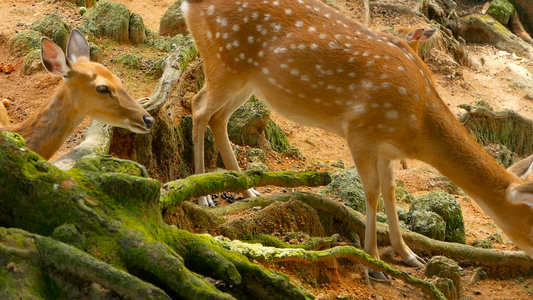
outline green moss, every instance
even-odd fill
[[[40,49],[40,40],[42,36],[40,32],[33,30],[25,30],[14,34],[9,41],[9,45],[10,49],[15,55],[19,57],[27,55],[31,51],[36,49]]]
[[[129,22],[131,13],[125,5],[121,3],[117,3],[106,0],[101,0],[92,8],[87,11],[83,16],[82,22],[80,26],[80,31],[87,33],[91,33],[98,37],[108,37],[118,42],[129,42]]]
[[[501,24],[506,25],[508,24],[511,17],[515,12],[515,9],[513,5],[507,0],[493,0],[490,4],[489,11],[488,9],[488,14],[493,17],[501,23]]]
[[[139,57],[133,54],[129,53],[124,53],[116,58],[115,60],[116,62],[125,66],[132,69],[140,69],[141,65],[141,61]]]
[[[282,153],[287,149],[290,145],[288,138],[284,131],[273,121],[270,118],[265,128],[265,135],[271,147],[275,152]]]
[[[66,52],[66,49],[69,37],[69,33],[72,27],[64,22],[59,14],[54,13],[46,16],[38,20],[32,24],[31,29],[40,32],[46,36],[50,38]]]
[[[465,244],[466,240],[465,233],[464,222],[460,205],[455,199],[454,196],[447,193],[441,190],[437,190],[428,194],[417,197],[413,202],[410,208],[410,215],[417,211],[428,211],[433,212],[440,216],[446,223],[446,234],[445,241]]]
[[[26,75],[31,75],[39,71],[44,70],[41,59],[41,50],[39,49],[35,49],[30,52],[25,56],[23,64],[23,73]]]
[[[133,13],[130,18],[129,25],[129,38],[131,43],[136,44],[142,43],[144,42],[146,37],[146,32],[145,34],[146,27],[141,16],[137,14]]]

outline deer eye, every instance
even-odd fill
[[[97,92],[98,92],[102,94],[106,94],[111,92],[110,91],[108,87],[109,86],[104,85],[100,85],[96,87]]]

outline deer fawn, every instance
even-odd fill
[[[376,215],[380,189],[384,201],[389,225],[391,244],[407,265],[420,266],[424,262],[404,242],[400,232],[395,202],[395,182],[391,159],[414,158],[429,163],[471,195],[517,245],[529,254],[533,256],[533,183],[527,183],[509,172],[495,162],[469,134],[439,97],[427,67],[405,41],[391,35],[373,32],[318,0],[271,0],[265,1],[227,0],[185,0],[181,7],[204,64],[206,78],[204,88],[192,99],[193,133],[196,173],[204,173],[204,134],[207,124],[211,127],[227,169],[240,170],[237,161],[233,154],[227,134],[228,117],[254,93],[281,114],[300,123],[325,129],[346,139],[362,181],[366,197],[366,225],[364,250],[375,258],[379,258],[376,237]],[[524,166],[510,170],[531,173],[533,156],[520,163]],[[212,203],[208,197],[201,197],[198,204],[207,205]],[[245,195],[254,196],[254,191],[248,190]]]
[[[66,56],[59,46],[55,45],[52,41],[46,38],[41,38],[41,56],[44,67],[51,73],[63,76],[63,81],[53,98],[43,105],[38,112],[21,123],[8,126],[4,120],[0,130],[15,132],[19,133],[26,141],[27,147],[49,160],[87,115],[107,124],[128,129],[136,133],[147,133],[153,123],[153,119],[141,106],[136,100],[131,97],[123,86],[119,78],[113,74],[101,64],[90,61],[90,49],[85,37],[75,28],[71,33],[67,47]],[[2,104],[0,114],[0,119],[6,118],[5,109]]]

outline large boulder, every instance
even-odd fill
[[[117,3],[106,0],[101,0],[94,7],[90,9],[84,14],[80,28],[81,31],[85,33],[91,33],[97,37],[108,37],[118,42],[129,42],[129,29],[131,13],[129,9],[122,3]]]
[[[489,11],[488,9],[488,14],[490,15],[500,22],[501,24],[506,25],[508,24],[510,19],[515,12],[515,9],[513,5],[507,0],[493,0],[490,4]]]
[[[186,34],[187,30],[184,17],[181,10],[181,6],[182,0],[178,0],[167,10],[163,16],[160,21],[159,31],[159,35],[164,36],[174,36],[178,34]]]
[[[437,190],[428,194],[417,197],[411,205],[409,213],[411,216],[416,215],[417,212],[426,211],[432,212],[440,216],[446,223],[446,230],[445,241],[465,244],[466,242],[464,223],[461,207],[460,206],[453,196],[441,190]]]
[[[14,34],[9,41],[9,49],[13,52],[15,56],[19,57],[27,55],[31,51],[36,49],[40,49],[40,40],[43,36],[40,32],[33,30],[25,30]]]
[[[53,13],[42,18],[34,22],[31,27],[32,30],[38,31],[50,38],[59,46],[65,51],[67,46],[70,31],[72,27],[64,22],[59,14]]]
[[[446,223],[441,216],[433,212],[429,211],[416,211],[411,214],[410,223],[411,230],[418,233],[433,239],[437,240],[444,241],[446,234]]]

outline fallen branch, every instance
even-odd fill
[[[354,247],[350,246],[341,246],[326,250],[318,251],[310,251],[302,249],[282,249],[271,247],[266,247],[260,244],[252,244],[244,243],[238,240],[232,241],[223,237],[214,238],[219,242],[221,246],[234,252],[239,253],[248,257],[266,262],[286,262],[313,263],[330,261],[342,258],[347,259],[353,262],[362,264],[375,270],[380,271],[390,276],[400,279],[409,284],[420,289],[434,299],[446,299],[442,293],[431,283],[412,277],[408,273],[394,269],[389,265],[382,261],[374,259],[365,252]]]
[[[240,192],[255,186],[255,187],[272,185],[286,187],[309,186],[321,186],[329,184],[331,179],[328,173],[311,171],[297,173],[288,171],[276,172],[265,172],[255,171],[239,172],[229,171],[231,172],[210,173],[194,175],[186,178],[167,183],[163,186],[160,204],[162,211],[164,211],[175,206],[180,203],[194,197],[225,191],[229,191]]]

